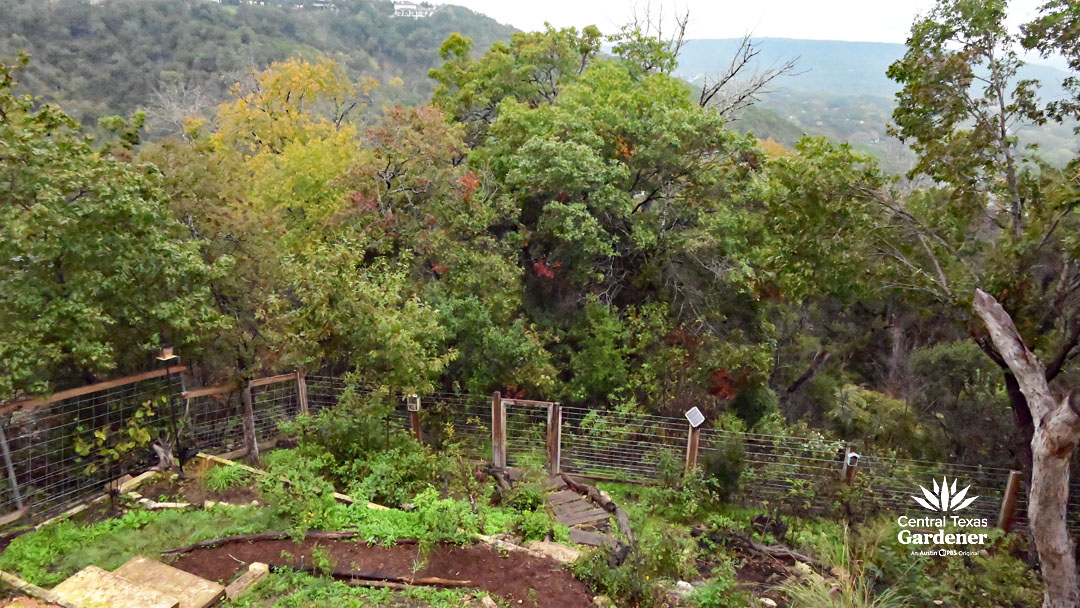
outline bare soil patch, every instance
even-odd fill
[[[195,505],[201,505],[207,500],[240,505],[249,503],[253,500],[261,500],[259,493],[249,485],[243,485],[218,492],[212,491],[204,486],[196,471],[187,472],[189,468],[194,469],[194,462],[184,467],[187,474],[187,479],[171,479],[169,475],[160,476],[150,483],[144,485],[137,490],[141,495],[152,500],[159,500],[163,497],[168,501],[185,502]]]
[[[593,605],[587,587],[554,561],[517,552],[502,553],[485,545],[461,546],[440,544],[429,551],[424,562],[416,545],[396,545],[391,547],[371,546],[361,542],[305,540],[302,544],[287,540],[227,545],[188,553],[171,565],[175,567],[208,579],[226,583],[251,563],[257,561],[276,566],[304,567],[312,565],[312,549],[316,547],[328,555],[335,567],[402,577],[415,576],[471,581],[470,587],[488,591],[509,601],[526,607],[555,606],[562,608],[588,608]]]

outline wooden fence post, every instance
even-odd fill
[[[561,429],[562,415],[560,403],[553,403],[548,406],[547,448],[548,452],[548,467],[550,475],[558,475],[560,472],[561,452]]]
[[[693,468],[697,466],[699,449],[700,433],[700,428],[689,425],[686,455],[685,468],[688,474]]]
[[[506,469],[506,430],[505,426],[506,422],[505,408],[503,404],[500,392],[496,391],[493,395],[492,402],[492,464],[496,469],[501,470]]]
[[[248,458],[251,463],[256,464],[260,462],[259,448],[254,425],[253,402],[250,384],[244,387],[242,391],[243,415],[243,427],[244,439],[247,450]]]
[[[842,465],[841,480],[845,483],[849,485],[853,483],[857,472],[858,462],[861,456],[853,451],[849,445],[845,449],[845,453]]]
[[[1019,495],[1021,479],[1021,472],[1013,470],[1009,475],[1000,510],[998,521],[998,527],[1007,533],[1009,532],[1012,525],[1015,512],[1016,503]]]
[[[420,417],[421,399],[420,395],[411,395],[407,397],[408,410],[411,430],[414,437],[417,442],[423,442],[422,430]]]
[[[309,414],[309,409],[307,389],[305,372],[302,367],[297,367],[296,372],[298,397],[300,414]]]
[[[10,451],[3,425],[0,425],[0,447],[1,448],[10,488],[14,498],[17,509],[22,509],[24,505],[20,490],[18,484],[10,453]]]

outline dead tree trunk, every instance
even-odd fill
[[[1050,390],[1044,365],[1024,344],[1011,318],[993,297],[980,290],[976,290],[974,306],[976,313],[986,326],[997,351],[1013,373],[1027,401],[1034,423],[1034,431],[1031,444],[1033,460],[1028,512],[1031,530],[1039,557],[1045,587],[1043,608],[1075,608],[1080,605],[1080,584],[1077,573],[1074,547],[1068,533],[1066,521],[1070,460],[1080,434],[1080,402],[1075,393],[1060,401],[1054,398]]]

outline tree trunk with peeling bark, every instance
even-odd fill
[[[1040,561],[1045,590],[1043,608],[1077,608],[1080,604],[1080,581],[1077,574],[1074,546],[1067,529],[1066,512],[1069,488],[1070,460],[1080,434],[1080,400],[1074,392],[1063,400],[1056,399],[1050,389],[1045,366],[1024,344],[1011,318],[993,297],[980,290],[976,290],[974,305],[975,311],[987,328],[994,346],[1015,377],[1026,400],[1034,422],[1034,431],[1031,443],[1033,461],[1028,509],[1029,522]]]

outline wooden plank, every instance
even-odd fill
[[[9,483],[9,487],[14,497],[17,510],[22,510],[24,506],[22,497],[14,468],[5,432],[2,425],[0,425],[0,446]]]
[[[195,456],[201,458],[226,466],[236,466],[253,474],[261,476],[268,474],[266,471],[227,459],[222,457],[204,453],[199,453]],[[356,505],[359,501],[347,495],[336,492],[332,494],[338,501]],[[377,510],[388,510],[391,508],[384,506],[369,502],[366,506],[370,509]],[[283,481],[286,478],[282,477]]]
[[[613,536],[586,531],[571,527],[569,537],[570,542],[583,545],[598,547],[605,546],[613,548],[619,543]]]
[[[259,562],[255,562],[250,564],[247,571],[225,588],[225,594],[228,599],[235,599],[250,589],[253,585],[266,576],[269,570],[268,564]]]
[[[505,427],[506,423],[505,409],[499,392],[495,392],[492,399],[492,465],[497,469],[502,470],[506,468],[506,431]]]
[[[547,432],[547,443],[548,471],[550,475],[559,475],[561,468],[561,437],[562,415],[561,403],[553,403],[548,407]]]
[[[300,412],[302,414],[308,414],[309,410],[308,397],[307,392],[306,377],[303,368],[298,367],[295,372],[297,380],[297,390]]]
[[[230,385],[228,386],[221,386],[198,389],[190,391],[186,391],[182,393],[182,398],[187,399],[229,393],[235,391],[238,387]]]
[[[37,598],[46,602],[67,608],[82,608],[58,597],[49,590],[39,587],[21,579],[14,575],[4,571],[0,571],[0,582],[13,588],[24,594]]]
[[[225,587],[219,583],[207,580],[200,577],[142,556],[135,556],[112,573],[132,583],[158,592],[164,595],[175,598],[179,601],[179,608],[209,608],[225,597]]]
[[[28,408],[34,408],[71,398],[105,390],[163,376],[173,373],[181,373],[188,371],[189,367],[185,365],[161,369],[76,388],[54,393],[50,396],[22,400],[9,403],[0,408],[0,416]]]
[[[590,502],[583,500],[576,500],[554,507],[555,512],[557,517],[570,517],[587,511],[595,507]]]
[[[688,435],[685,468],[687,473],[697,466],[699,450],[700,429],[690,425]]]
[[[179,608],[179,601],[172,597],[130,581],[120,576],[94,566],[88,566],[55,587],[51,592],[61,599],[84,608]]]
[[[0,527],[6,526],[25,517],[30,513],[30,508],[27,506],[24,507],[0,517]]]
[[[242,394],[243,415],[242,420],[244,442],[247,449],[247,456],[250,462],[257,464],[260,462],[260,457],[254,421],[252,392],[250,385],[243,389]]]
[[[513,405],[530,406],[547,407],[553,404],[554,402],[520,399],[505,399],[503,402],[504,406],[515,406]]]
[[[284,374],[251,380],[248,386],[252,388],[288,381],[296,379],[296,373],[290,373],[288,374]]]
[[[567,516],[557,517],[559,523],[570,526],[599,521],[607,520],[610,514],[602,509],[589,509],[582,512]]]
[[[552,506],[560,505],[571,501],[580,499],[581,495],[572,490],[563,490],[552,494],[547,495],[546,500]]]

